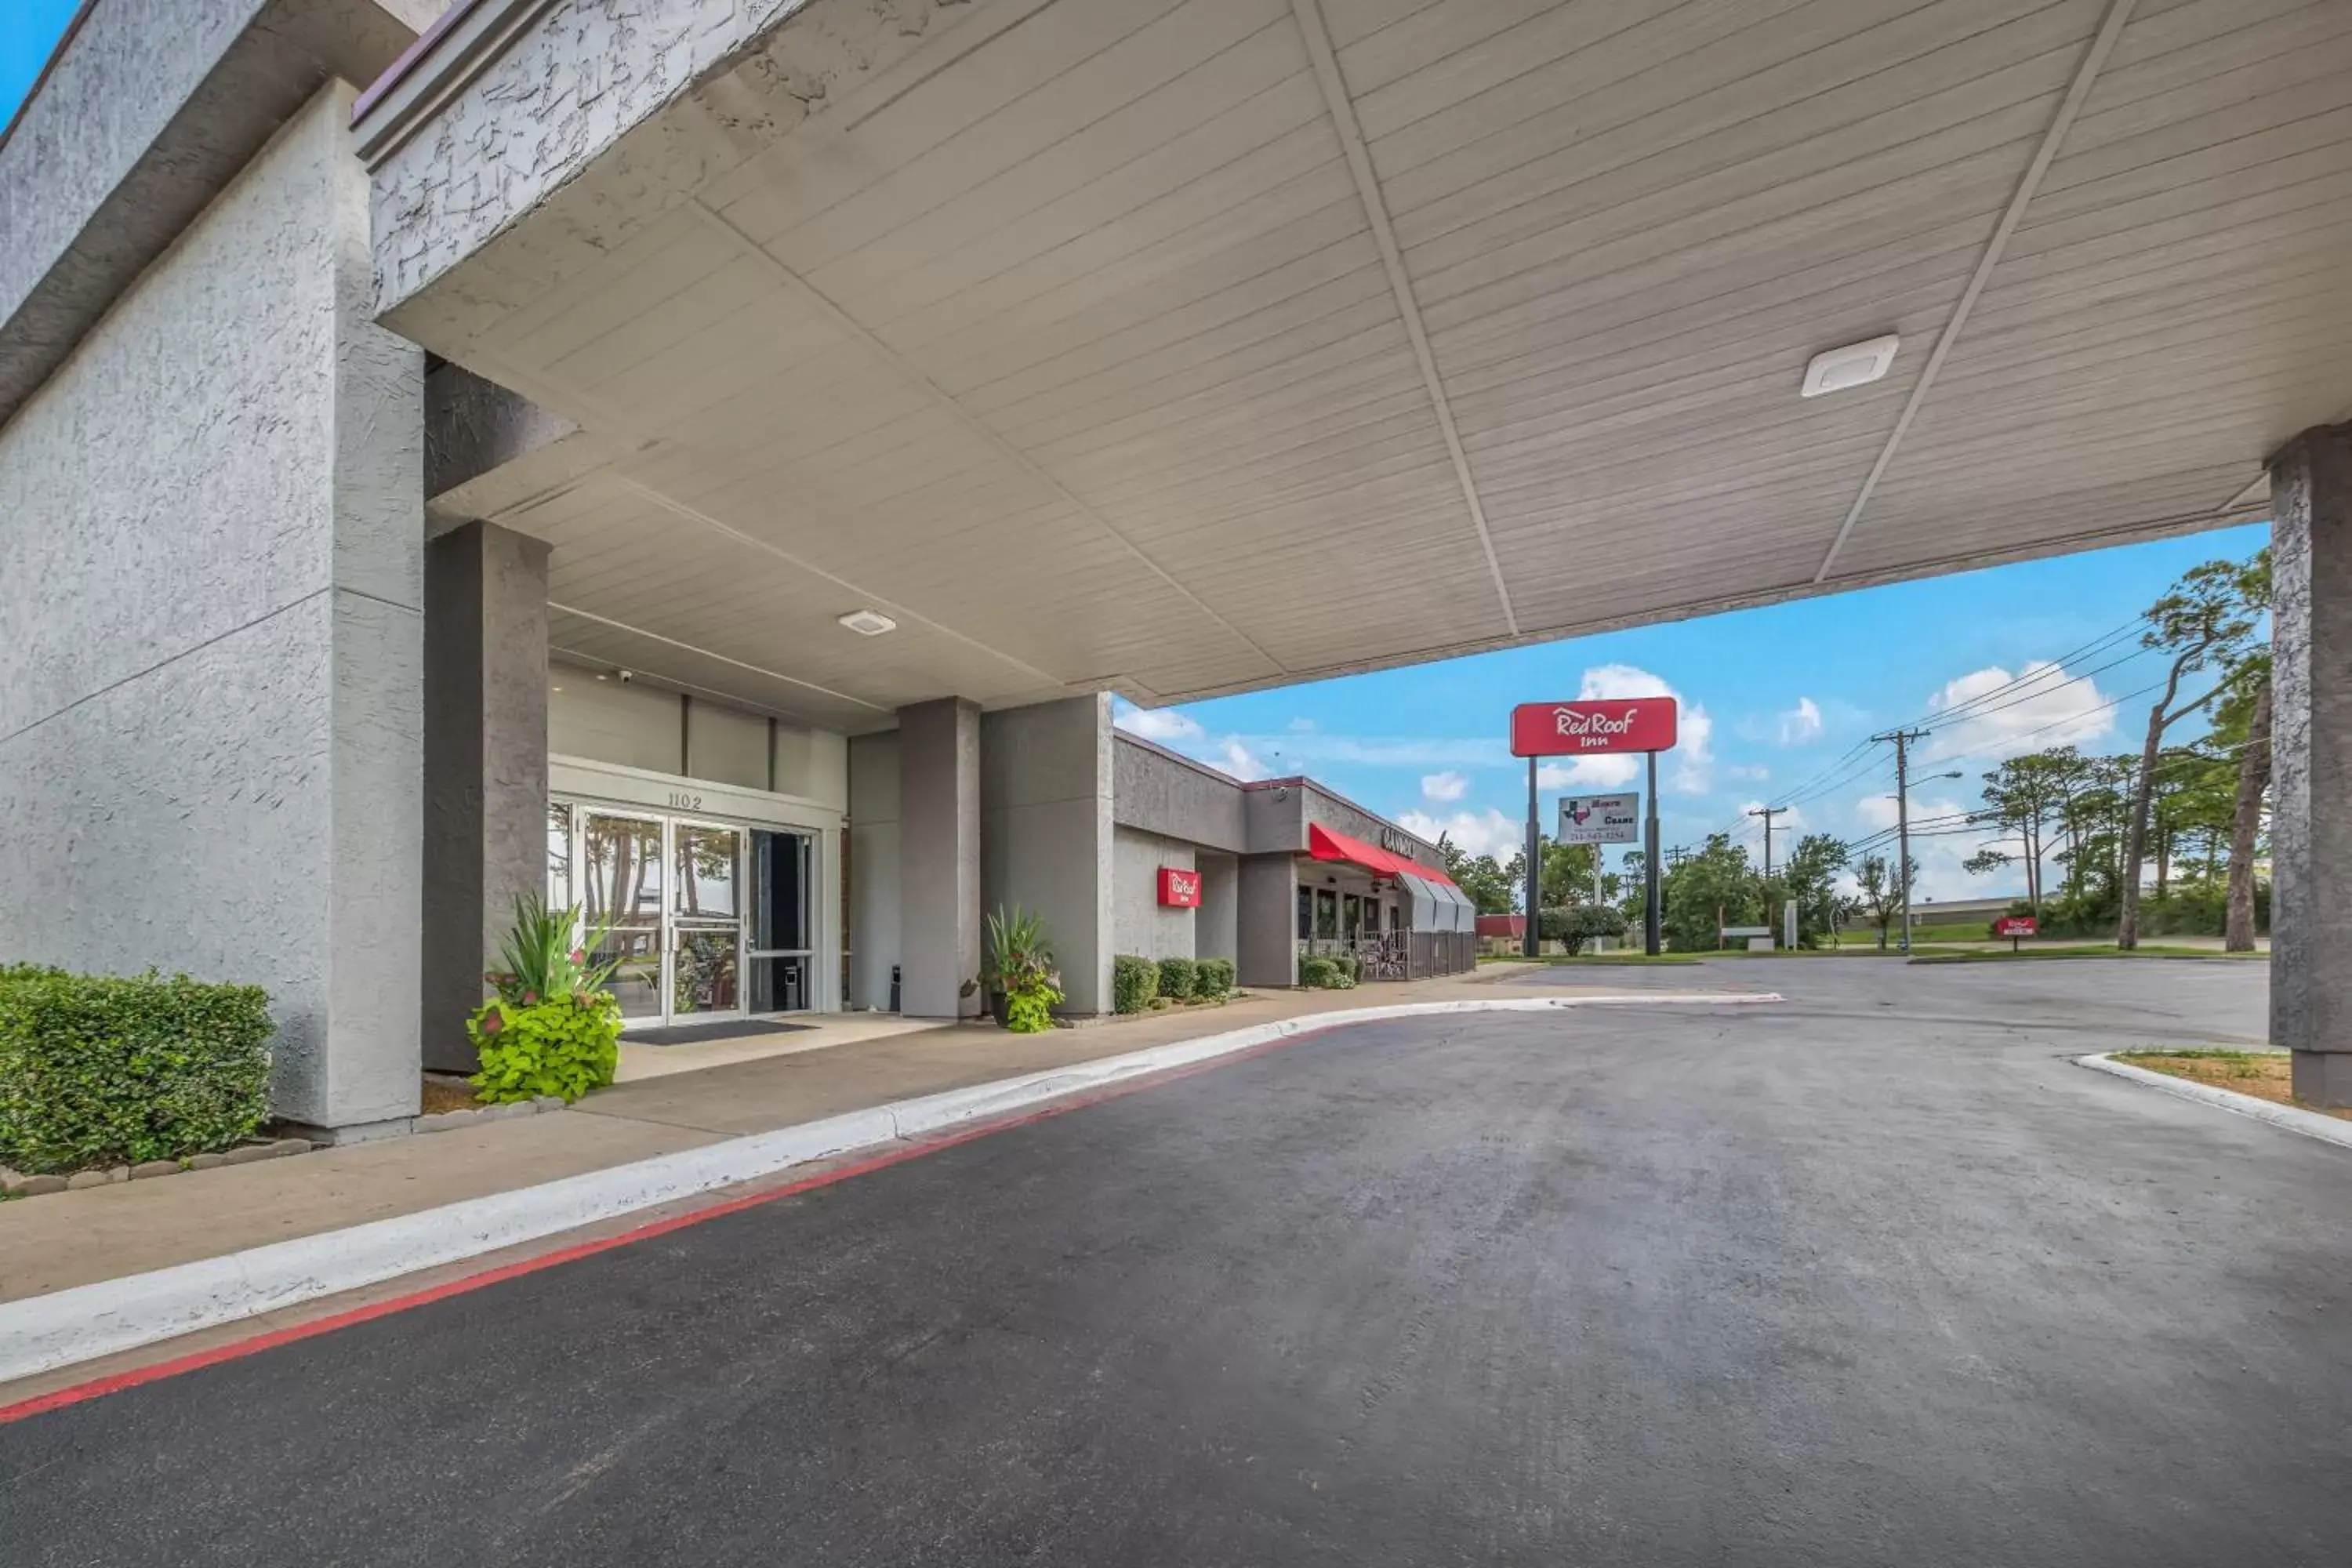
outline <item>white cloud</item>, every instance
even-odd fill
[[[1801,695],[1793,708],[1780,712],[1776,717],[1776,739],[1783,745],[1800,744],[1817,738],[1822,731],[1823,721],[1821,710],[1811,698]]]
[[[1117,726],[1141,738],[1167,745],[1199,740],[1205,734],[1202,726],[1178,709],[1146,710],[1121,702],[1115,710],[1114,721]]]
[[[1316,721],[1311,718],[1301,716],[1290,720],[1287,728],[1294,732],[1312,732],[1318,728]]]
[[[1665,786],[1683,794],[1706,794],[1712,787],[1713,753],[1710,747],[1714,722],[1703,705],[1694,703],[1654,674],[1629,665],[1612,664],[1586,668],[1579,696],[1585,700],[1634,698],[1657,695],[1674,697],[1678,708],[1678,747],[1668,756],[1674,770]],[[1642,769],[1639,756],[1575,758],[1567,770],[1578,779],[1607,788],[1627,784]],[[1612,776],[1578,771],[1594,763],[1617,763],[1621,766],[1598,770]]]
[[[1272,770],[1253,752],[1239,737],[1227,737],[1223,742],[1220,752],[1213,764],[1242,782],[1252,782],[1270,776]]]
[[[2015,679],[2003,668],[1992,665],[1953,679],[1929,700],[1927,727],[1935,732],[1916,755],[1921,762],[1969,757],[1996,761],[2024,752],[2096,740],[2114,731],[2116,699],[2099,690],[2095,679],[2070,678],[2061,664],[2047,660],[2028,661]],[[1982,698],[1982,705],[1938,726],[1936,716]]]
[[[1588,787],[1602,790],[1615,789],[1635,782],[1643,773],[1643,759],[1638,754],[1613,753],[1544,762],[1538,768],[1538,787],[1548,790]]]
[[[1433,843],[1444,836],[1465,853],[1475,856],[1492,854],[1502,861],[1519,852],[1525,837],[1525,821],[1507,816],[1502,811],[1491,807],[1482,812],[1464,810],[1442,817],[1416,810],[1400,813],[1396,820],[1405,829]]]
[[[1769,768],[1760,764],[1732,764],[1726,767],[1725,772],[1727,777],[1735,782],[1765,782],[1770,777]]]
[[[1468,791],[1469,779],[1458,772],[1445,771],[1422,777],[1421,784],[1423,796],[1433,803],[1450,803],[1461,800]]]

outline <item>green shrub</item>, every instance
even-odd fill
[[[1196,994],[1198,969],[1192,958],[1171,957],[1160,960],[1158,966],[1158,987],[1160,994],[1175,1001],[1191,1000]]]
[[[1301,986],[1310,988],[1338,988],[1341,984],[1342,975],[1337,962],[1332,957],[1318,955],[1301,959],[1298,968],[1298,980]]]
[[[614,1080],[622,1022],[618,1003],[608,992],[578,992],[524,1006],[492,997],[469,1018],[467,1029],[478,1053],[478,1069],[470,1080],[478,1099],[494,1104],[555,1095],[569,1102]]]
[[[1229,994],[1234,984],[1234,964],[1232,960],[1221,958],[1208,958],[1196,961],[1193,994],[1196,998],[1203,1000],[1221,999]]]
[[[1120,1014],[1136,1014],[1146,1010],[1157,995],[1160,983],[1160,966],[1150,958],[1121,953],[1114,958],[1113,993],[1115,1011]]]
[[[135,978],[79,975],[33,965],[0,969],[0,1162],[32,1174],[175,1158],[231,1147],[256,1132],[268,1116],[272,1024],[261,988],[149,974]]]

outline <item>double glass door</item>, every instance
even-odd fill
[[[549,808],[551,900],[579,904],[588,931],[610,928],[593,956],[618,963],[609,984],[628,1023],[667,1024],[803,1009],[810,1005],[811,947],[808,921],[813,847],[810,836],[556,801]]]

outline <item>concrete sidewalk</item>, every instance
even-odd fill
[[[985,1023],[936,1028],[614,1085],[567,1110],[145,1182],[121,1184],[0,1204],[0,1302],[16,1300],[528,1186],[898,1100],[1297,1016],[1379,1004],[1442,1000],[1483,994],[1492,973],[1330,992],[1263,992],[1222,1006],[1157,1014],[1035,1036],[1013,1036]]]

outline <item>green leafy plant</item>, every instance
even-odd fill
[[[1158,963],[1149,958],[1129,953],[1114,956],[1113,983],[1114,1011],[1120,1014],[1136,1014],[1147,1010],[1158,994],[1160,973]]]
[[[1053,958],[1050,935],[1041,916],[1016,905],[998,908],[985,919],[986,960],[982,977],[992,995],[1003,997],[1003,1023],[1009,1031],[1020,1033],[1042,1032],[1054,1026],[1050,1009],[1065,1000]]]
[[[257,1131],[268,1114],[269,1046],[274,1031],[262,988],[146,974],[133,978],[82,975],[30,965],[0,969],[0,1162],[33,1174],[181,1157],[231,1147]]]
[[[1233,960],[1222,958],[1197,959],[1193,994],[1197,1000],[1222,1000],[1230,994],[1234,985],[1235,967]]]
[[[478,1051],[478,1071],[470,1080],[478,1099],[496,1104],[556,1095],[568,1102],[613,1081],[617,1067],[621,1016],[618,1002],[605,988],[618,960],[590,962],[589,952],[606,944],[610,927],[600,928],[575,946],[580,919],[576,907],[551,910],[535,892],[516,898],[514,921],[499,948],[503,967],[484,976],[494,993],[467,1021],[468,1035]]]
[[[1193,960],[1183,957],[1170,957],[1160,960],[1158,965],[1158,987],[1160,994],[1174,1001],[1189,1001],[1196,994],[1197,967]]]
[[[1329,956],[1317,955],[1302,959],[1298,967],[1299,984],[1306,988],[1327,989],[1341,989],[1352,987],[1353,982],[1345,973],[1338,960]]]
[[[591,963],[588,953],[606,944],[611,928],[604,925],[576,942],[581,913],[575,905],[551,910],[536,891],[515,898],[513,921],[502,941],[499,954],[502,969],[486,973],[485,981],[503,1002],[525,1008],[554,997],[603,989],[618,966],[618,958]]]

